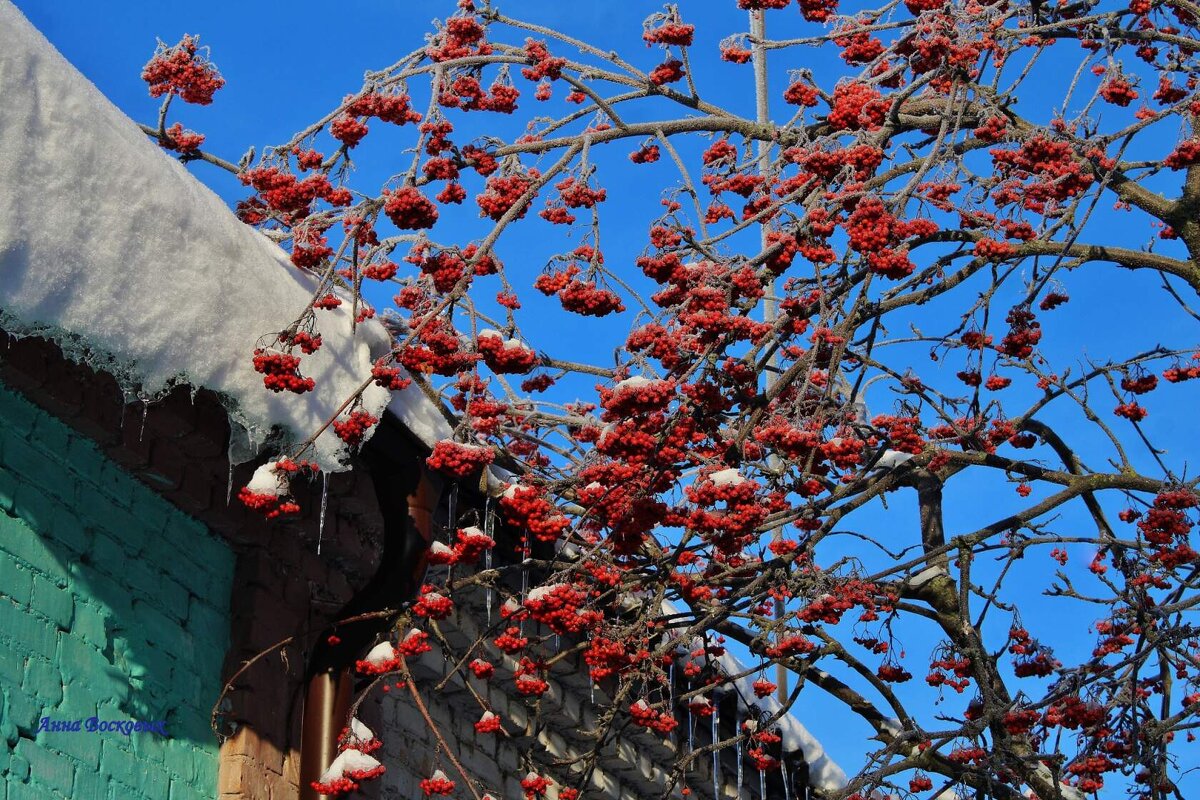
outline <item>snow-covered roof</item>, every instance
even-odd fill
[[[780,715],[774,724],[778,726],[783,752],[799,751],[808,767],[810,785],[818,789],[833,790],[842,788],[847,782],[846,772],[826,753],[823,746],[792,713],[781,713],[782,705],[773,694],[763,698],[757,698],[754,691],[752,675],[746,675],[733,681],[733,687],[740,703],[747,707],[756,705],[758,710],[772,717]],[[736,657],[727,651],[716,659],[722,671],[729,676],[740,675],[748,670],[746,666]],[[665,600],[660,605],[665,616],[674,616],[684,613],[684,609],[673,602]]]
[[[313,277],[293,267],[278,246],[238,220],[222,200],[164,152],[56,50],[7,0],[0,0],[0,168],[0,327],[17,334],[32,333],[56,339],[70,356],[112,371],[125,388],[150,397],[178,381],[221,393],[233,419],[246,428],[254,445],[263,442],[273,425],[282,425],[293,440],[302,440],[326,422],[368,374],[374,359],[390,350],[389,337],[382,326],[370,321],[352,335],[348,307],[318,312],[317,324],[324,346],[302,362],[302,373],[316,380],[316,390],[301,396],[268,392],[250,361],[259,338],[283,330],[307,307],[314,289]],[[373,386],[364,394],[364,409],[377,416],[388,406],[414,433],[431,445],[451,431],[436,407],[412,386],[390,399],[387,390]],[[330,430],[318,437],[314,459],[325,469],[340,469],[341,443]]]

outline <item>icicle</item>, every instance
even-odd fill
[[[667,695],[667,705],[668,709],[673,708],[673,698],[674,676],[675,667],[674,660],[672,660],[668,668]]]
[[[688,730],[687,753],[691,753],[694,749],[694,723],[695,715],[688,711]]]
[[[141,442],[143,439],[146,422],[148,414],[148,402],[146,399],[142,399],[143,409],[139,431],[138,441]]]
[[[719,740],[719,702],[713,702],[712,724],[712,742],[714,746],[712,753],[712,770],[713,792],[714,799],[721,797],[720,786],[719,751],[714,747]]]
[[[737,799],[741,800],[744,777],[742,730],[741,708],[740,703],[736,706],[735,729],[737,736],[735,747],[737,766],[736,780],[737,782]]]
[[[766,783],[765,770],[759,770],[760,782],[760,797],[764,800],[766,800],[767,796],[766,791]]]
[[[485,501],[484,518],[484,532],[486,536],[494,540],[493,529],[493,517],[490,508],[493,499],[489,496]],[[485,590],[485,602],[487,613],[487,621],[490,628],[492,619],[493,589],[490,583]],[[485,569],[492,570],[492,548],[487,548],[484,553]]]
[[[448,512],[447,529],[454,530],[457,526],[457,515],[458,484],[452,484],[448,504]]]
[[[227,506],[229,506],[231,501],[233,481],[234,465],[231,458],[229,464],[227,488]]]
[[[322,478],[323,480],[321,502],[319,516],[319,533],[317,549],[318,556],[321,551],[327,506],[328,492],[328,473],[322,470]]]
[[[522,584],[520,597],[523,604],[528,595],[529,583],[529,577],[528,568],[525,562],[529,559],[528,534],[526,534],[524,540],[526,543],[523,547],[523,557],[521,576],[522,574]],[[525,614],[519,622],[520,634],[523,637],[525,629]]]
[[[789,782],[790,781],[785,761],[781,761],[781,776],[783,780],[784,794],[784,800],[790,800]]]

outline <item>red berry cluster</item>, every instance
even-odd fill
[[[619,297],[610,290],[597,287],[595,281],[584,281],[572,279],[557,293],[561,304],[565,310],[585,316],[603,317],[615,312],[623,312],[625,308]]]
[[[487,179],[484,191],[475,198],[481,210],[481,214],[498,221],[522,198],[540,174],[537,169],[529,169],[525,174],[515,173],[505,176],[494,176]],[[523,218],[528,208],[528,202],[521,209],[517,218]]]
[[[1049,706],[1043,715],[1042,722],[1047,726],[1088,731],[1097,727],[1107,718],[1107,711],[1101,704],[1084,701],[1076,695],[1068,695],[1060,700],[1056,701]]]
[[[397,357],[401,365],[411,372],[430,373],[442,375],[453,375],[472,366],[478,360],[476,355],[465,350],[463,341],[448,320],[441,318],[429,320],[423,317],[414,317],[409,323],[412,328],[421,328],[416,341],[402,348]]]
[[[648,74],[648,78],[651,83],[655,85],[662,85],[677,82],[683,78],[685,73],[682,62],[677,59],[670,59],[658,65]]]
[[[838,0],[798,0],[802,16],[806,21],[822,23],[828,21],[837,11],[839,4]]]
[[[634,724],[647,728],[665,736],[679,725],[673,713],[668,710],[662,710],[654,708],[643,699],[633,703],[630,707],[630,714]]]
[[[800,634],[790,634],[784,636],[765,649],[765,653],[772,658],[781,658],[808,653],[816,649],[816,645],[808,638]]]
[[[886,682],[899,683],[911,680],[912,674],[897,664],[882,664],[877,669],[877,677]]]
[[[883,43],[879,38],[871,36],[867,31],[861,30],[860,25],[869,24],[869,20],[856,20],[848,23],[844,27],[835,32],[834,43],[842,49],[841,56],[847,64],[855,65],[868,64],[880,56],[885,50]]]
[[[423,631],[414,628],[410,630],[396,648],[397,652],[402,656],[415,657],[432,650],[432,646],[429,643],[429,634]]]
[[[1010,243],[995,240],[985,237],[976,241],[973,251],[976,256],[982,259],[990,261],[1001,261],[1015,254],[1017,249]]]
[[[496,331],[485,331],[477,338],[477,349],[490,369],[497,374],[527,374],[540,362],[535,352],[514,339],[506,340]]]
[[[359,409],[350,413],[346,419],[334,421],[332,426],[337,436],[352,448],[361,444],[367,431],[378,422],[378,418],[363,410]]]
[[[910,780],[909,787],[911,792],[927,791],[933,788],[933,783],[931,779],[928,775],[922,773],[918,773]]]
[[[747,63],[753,58],[753,51],[734,44],[721,45],[720,52],[721,59],[728,62],[738,64],[743,64]]]
[[[593,208],[597,203],[602,202],[606,199],[606,190],[602,188],[593,189],[583,181],[578,181],[573,177],[568,177],[555,185],[563,204],[569,208]]]
[[[302,377],[299,373],[300,357],[285,353],[258,348],[254,352],[253,364],[255,371],[264,375],[264,386],[274,392],[289,391],[300,394],[313,390],[316,382],[311,378]]]
[[[198,53],[198,37],[185,35],[178,44],[170,47],[160,42],[154,56],[143,68],[142,77],[149,85],[150,96],[157,98],[169,93],[177,95],[186,102],[202,105],[211,104],[214,95],[225,83],[214,65]]]
[[[660,149],[658,145],[653,144],[644,145],[629,155],[630,160],[636,164],[641,164],[652,163],[658,161],[660,157]]]
[[[555,541],[570,525],[570,521],[563,515],[546,499],[541,491],[535,487],[515,485],[509,488],[499,501],[499,506],[505,517],[507,522],[531,533],[540,541]]]
[[[332,204],[340,204],[342,190],[334,188],[325,174],[319,172],[299,181],[295,175],[273,166],[248,169],[239,175],[241,182],[252,187],[257,193],[256,199],[267,209],[283,214],[288,224],[295,224],[309,215],[315,200],[324,199]]]
[[[1180,142],[1175,148],[1164,160],[1164,164],[1174,170],[1184,169],[1200,162],[1200,138],[1193,138]]]
[[[410,97],[403,93],[386,94],[378,92],[370,92],[352,100],[346,107],[345,114],[356,117],[375,117],[385,122],[401,125],[411,122],[420,123],[423,116],[410,108]]]
[[[990,153],[998,176],[1010,178],[993,191],[993,197],[999,205],[1019,204],[1027,209],[1041,213],[1048,201],[1060,202],[1078,195],[1092,185],[1094,179],[1089,169],[1077,160],[1069,143],[1050,139],[1043,136],[1036,136],[1026,141],[1018,150],[992,149]]]
[[[541,677],[542,667],[527,657],[522,657],[514,674],[514,682],[518,693],[527,696],[542,696],[549,688],[548,683]]]
[[[357,672],[364,675],[382,675],[398,670],[401,665],[401,659],[394,648],[389,650],[382,648],[388,652],[377,656],[374,651],[370,655],[375,657],[356,660],[355,667]]]
[[[811,107],[817,105],[818,99],[818,94],[816,88],[806,81],[798,80],[791,84],[785,91],[783,95],[785,102],[798,106]]]
[[[544,777],[530,771],[520,782],[526,800],[535,800],[545,795],[550,786],[550,781]]]
[[[1035,318],[1034,314],[1027,309],[1020,307],[1013,307],[1005,318],[1010,326],[1009,331],[1001,341],[998,349],[1003,353],[1016,358],[1025,359],[1032,355],[1034,346],[1040,341],[1042,334],[1040,324]]]
[[[1139,404],[1131,401],[1132,402],[1122,403],[1115,407],[1113,413],[1117,416],[1128,419],[1132,422],[1139,422],[1146,418],[1149,412]]]
[[[980,125],[973,130],[973,134],[984,141],[995,142],[1003,138],[1007,130],[1007,118],[1000,115],[997,115],[986,118]]]
[[[520,628],[513,626],[508,628],[493,640],[494,645],[508,655],[514,655],[520,652],[528,645],[529,639],[520,635]]]
[[[281,495],[255,493],[246,487],[239,489],[238,497],[239,501],[248,508],[262,514],[268,519],[272,519],[282,516],[296,514],[301,510],[298,504]]]
[[[447,19],[445,27],[432,41],[426,49],[426,53],[432,61],[439,62],[468,57],[474,55],[487,55],[492,53],[493,47],[485,41],[485,30],[474,16],[458,16]]]
[[[737,7],[742,10],[756,10],[779,9],[784,9],[790,4],[790,0],[738,0]]]
[[[455,788],[455,782],[449,779],[441,770],[436,770],[432,777],[423,779],[419,783],[420,788],[425,796],[451,795]]]
[[[474,727],[477,732],[481,734],[492,734],[498,732],[501,728],[501,722],[500,717],[490,711],[485,711],[479,720],[474,723]]]
[[[455,546],[459,562],[470,564],[476,561],[486,551],[495,546],[495,541],[478,528],[468,527],[457,531],[457,542]]]
[[[667,21],[657,27],[650,28],[644,31],[643,38],[648,44],[658,44],[678,46],[690,46],[693,41],[695,26],[675,21]]]
[[[206,138],[203,134],[199,134],[189,130],[184,130],[181,123],[176,123],[165,130],[165,135],[157,140],[159,145],[165,149],[175,151],[185,155],[194,155]]]
[[[443,85],[438,95],[438,104],[444,107],[460,109],[464,111],[482,110],[513,114],[517,107],[516,101],[519,97],[519,90],[510,84],[499,80],[492,83],[488,91],[484,91],[477,78],[470,75],[460,75],[448,86]]]
[[[1099,90],[1100,95],[1109,103],[1122,107],[1127,107],[1131,102],[1139,97],[1138,93],[1127,80],[1122,77],[1117,76],[1108,78],[1102,85]]]
[[[329,130],[332,137],[340,141],[348,148],[356,147],[369,131],[368,126],[357,118],[349,114],[342,114],[331,123]]]
[[[954,689],[960,695],[970,683],[972,678],[972,666],[969,658],[951,653],[931,661],[931,670],[925,679],[930,686],[935,687],[945,685]]]
[[[570,584],[555,584],[557,585],[539,587],[530,591],[524,603],[533,619],[546,626],[556,633],[566,635],[576,635],[597,625],[603,618],[603,614],[597,611],[584,608],[589,598],[587,592]]]
[[[536,81],[544,79],[555,80],[561,77],[562,68],[567,65],[567,59],[559,57],[553,57],[543,41],[527,39],[524,48],[526,54],[533,66],[522,68],[522,75],[529,80]]]
[[[459,479],[475,475],[494,460],[494,452],[489,448],[444,440],[436,443],[431,454],[426,460],[427,466]]]
[[[438,219],[438,211],[435,205],[418,190],[414,187],[408,186],[389,193],[385,192],[387,199],[383,210],[396,227],[403,230],[431,229]]]

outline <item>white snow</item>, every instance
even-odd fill
[[[435,403],[426,396],[415,383],[393,394],[387,408],[408,430],[422,442],[431,447],[438,441],[452,439],[454,428]]]
[[[361,742],[369,741],[375,738],[374,732],[366,725],[356,718],[352,718],[350,724],[350,730],[351,736]]]
[[[502,345],[504,349],[509,350],[517,349],[526,350],[530,349],[526,345],[519,340],[514,338],[509,338],[503,341]],[[484,329],[478,333],[478,338],[491,337],[503,339],[503,334],[493,329]]]
[[[445,772],[441,769],[437,769],[431,776],[432,780],[448,781],[449,779]]]
[[[525,603],[532,601],[536,602],[540,601],[565,585],[561,583],[536,586],[528,592]]]
[[[367,772],[380,767],[380,762],[371,756],[354,749],[347,749],[338,755],[326,770],[321,775],[317,782],[327,784],[344,777],[349,773]]]
[[[944,568],[939,565],[935,565],[926,568],[909,578],[907,582],[909,586],[916,588],[921,586],[938,576],[948,574]]]
[[[246,487],[250,491],[256,494],[276,497],[287,493],[289,485],[285,474],[281,474],[276,467],[276,462],[267,462],[256,469]]]
[[[322,425],[368,374],[375,358],[389,351],[389,338],[382,325],[368,321],[352,337],[348,302],[335,311],[318,311],[317,326],[324,343],[317,353],[303,358],[301,373],[316,380],[316,390],[301,396],[267,391],[250,361],[257,342],[286,328],[309,304],[315,280],[290,264],[281,248],[235,218],[224,202],[148,138],[54,49],[8,0],[0,0],[0,91],[5,108],[0,121],[0,322],[11,333],[55,338],[72,357],[113,372],[126,391],[151,398],[179,381],[220,392],[233,420],[249,430],[256,450],[276,424],[282,426],[293,441],[303,440]],[[389,399],[387,390],[371,385],[364,397],[364,409],[377,417],[386,405],[426,444],[436,440],[446,422],[415,386]],[[328,430],[306,456],[328,470],[341,469],[342,442]]]
[[[879,469],[893,469],[914,458],[913,454],[887,449],[875,463],[874,468]]]
[[[784,753],[799,750],[808,766],[811,783],[818,788],[829,791],[841,788],[847,781],[846,773],[828,755],[821,744],[796,717],[786,712],[776,721],[782,741],[781,745]],[[738,696],[745,704],[754,705],[772,717],[779,713],[782,707],[774,694],[761,699],[755,698],[753,685],[754,675],[746,675],[733,682]],[[745,673],[747,668],[734,656],[727,651],[716,659],[720,667],[729,676]],[[682,613],[683,608],[669,601],[663,601],[661,605],[664,615],[670,616]]]
[[[746,478],[741,475],[736,468],[728,468],[711,473],[707,478],[714,486],[739,485],[746,482]]]
[[[396,651],[393,645],[389,641],[379,643],[371,649],[363,660],[367,663],[376,666],[388,663],[396,658]]]
[[[454,552],[452,548],[445,544],[439,541],[434,541],[430,546],[430,552],[439,555],[446,555]]]
[[[617,383],[614,387],[614,393],[631,388],[640,388],[657,382],[642,376],[633,376]]]

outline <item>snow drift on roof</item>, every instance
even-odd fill
[[[780,716],[774,723],[779,729],[782,750],[786,753],[800,751],[809,771],[810,785],[823,790],[835,790],[845,786],[847,779],[845,772],[826,752],[823,746],[792,713],[781,713],[782,706],[774,695],[761,698],[756,698],[753,687],[754,675],[746,675],[733,681],[733,687],[743,707],[753,707],[771,717]],[[727,651],[717,658],[718,665],[727,676],[739,675],[746,671],[746,666],[737,658]],[[684,613],[684,607],[665,599],[661,604],[663,615],[670,617]],[[692,642],[693,647],[700,646],[700,640]]]
[[[256,450],[276,424],[294,441],[304,439],[328,420],[390,346],[386,331],[372,321],[352,335],[347,307],[318,312],[317,324],[324,343],[320,351],[303,359],[301,371],[316,380],[316,390],[302,396],[270,393],[252,368],[251,357],[258,339],[284,329],[305,309],[314,288],[312,277],[294,268],[279,247],[235,218],[222,200],[163,152],[58,53],[7,0],[0,0],[0,91],[5,107],[0,117],[0,325],[14,333],[34,333],[56,339],[71,356],[115,373],[125,389],[150,397],[179,381],[221,393],[232,418],[249,429]],[[394,397],[389,407],[429,444],[439,438],[445,422],[415,386]],[[314,458],[324,469],[340,469],[341,441],[329,430],[318,438]],[[364,395],[365,409],[378,417],[389,401],[387,390],[373,386]]]

